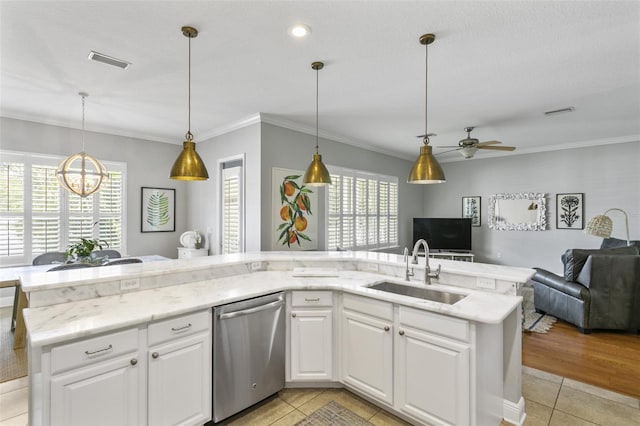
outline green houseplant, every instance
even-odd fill
[[[90,239],[82,238],[79,242],[68,245],[65,253],[71,262],[94,263],[102,263],[102,259],[92,257],[93,251],[97,249],[101,250],[105,247],[109,247],[108,243],[104,240],[96,239]]]

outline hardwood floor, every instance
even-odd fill
[[[525,333],[523,337],[523,364],[527,366],[634,397],[640,400],[640,335],[621,332],[613,332],[595,331],[588,335],[580,334],[576,327],[563,321],[559,320],[547,334],[535,333]]]

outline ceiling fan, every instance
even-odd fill
[[[470,133],[475,127],[466,127],[467,137],[459,141],[458,146],[438,146],[438,148],[455,148],[451,150],[442,152],[437,155],[456,150],[460,152],[466,159],[472,158],[478,149],[484,149],[506,151],[512,151],[517,148],[510,146],[493,146],[502,142],[493,140],[493,141],[480,142],[476,139],[470,137]]]

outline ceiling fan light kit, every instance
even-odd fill
[[[181,28],[183,35],[189,39],[188,88],[188,130],[185,136],[185,140],[183,143],[183,149],[173,164],[170,174],[170,178],[176,180],[185,180],[189,181],[196,180],[207,180],[209,176],[205,165],[195,148],[195,143],[193,140],[193,135],[190,130],[191,104],[191,39],[197,37],[198,33],[197,29],[189,26],[185,26]]]
[[[475,138],[471,138],[470,133],[476,128],[471,126],[464,129],[467,133],[467,137],[459,141],[457,146],[439,146],[439,148],[452,148],[452,151],[459,151],[464,158],[467,159],[473,158],[474,154],[480,149],[507,151],[511,151],[515,150],[515,147],[507,146],[493,146],[503,143],[495,140],[482,142]],[[446,151],[439,154],[443,154],[451,151]]]
[[[332,183],[330,175],[325,165],[323,164],[321,155],[319,154],[318,115],[318,76],[319,70],[323,69],[324,65],[322,62],[316,61],[312,63],[312,69],[316,71],[316,138],[315,153],[313,156],[312,161],[307,168],[303,177],[303,183],[310,186],[324,186]]]
[[[79,94],[82,99],[82,151],[66,158],[59,164],[56,171],[56,175],[61,186],[67,190],[84,198],[98,191],[103,181],[108,179],[108,173],[106,167],[97,159],[91,156],[85,152],[85,99],[89,95],[81,91]]]
[[[425,128],[423,140],[423,145],[420,149],[420,153],[413,166],[410,172],[407,182],[415,184],[433,184],[447,182],[442,168],[432,153],[432,147],[429,143],[429,133],[427,128],[428,122],[428,53],[428,45],[435,41],[435,34],[423,34],[419,39],[420,44],[425,45]]]

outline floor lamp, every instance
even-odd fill
[[[627,213],[623,210],[618,208],[612,208],[605,211],[603,215],[598,215],[592,218],[588,223],[585,229],[585,233],[602,238],[609,238],[611,235],[613,226],[611,218],[607,214],[609,211],[618,211],[624,214],[625,220],[626,232],[627,246],[630,246],[630,238]]]

